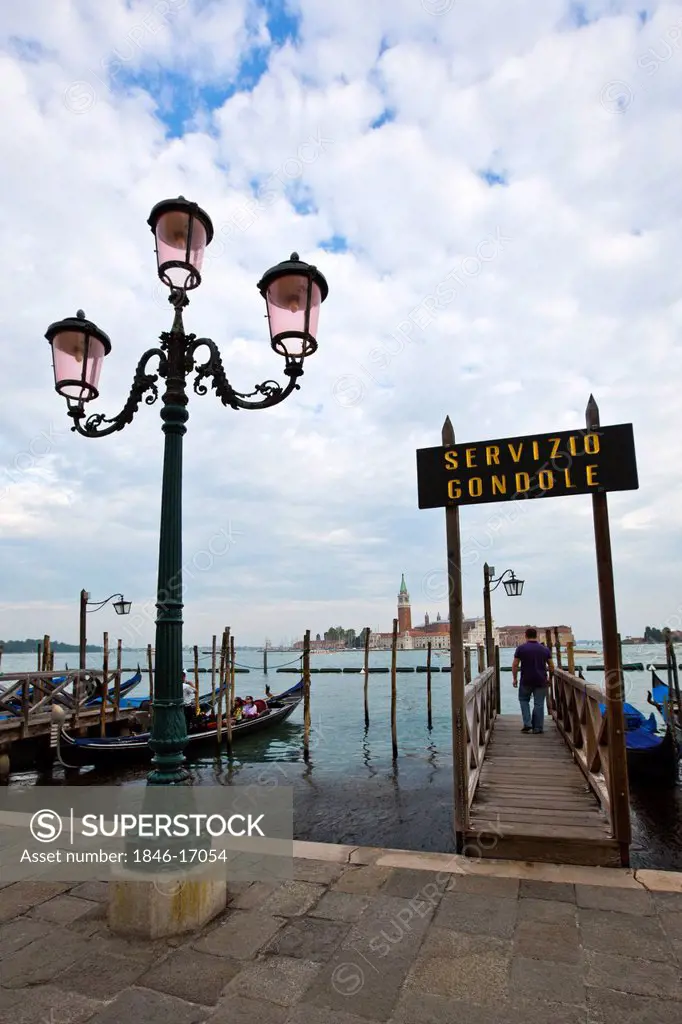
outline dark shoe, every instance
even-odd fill
[[[542,734],[544,730],[542,729],[534,729],[532,730],[533,734]]]
[[[522,733],[529,733],[532,731],[530,727],[526,727],[524,726],[521,730]]]

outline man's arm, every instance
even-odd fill
[[[514,658],[512,663],[512,667],[513,687],[516,688],[518,687],[518,679],[517,679],[520,662],[518,655],[518,647],[515,652]]]

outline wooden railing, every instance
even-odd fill
[[[465,689],[465,711],[467,750],[466,774],[466,790],[468,795],[467,822],[468,810],[472,804],[478,783],[489,741],[491,737],[496,714],[496,679],[495,668],[491,666],[480,673]]]
[[[51,712],[54,704],[71,713],[73,721],[77,723],[80,714],[86,702],[105,693],[105,703],[112,704],[106,694],[106,688],[101,671],[64,670],[48,672],[0,673],[0,713],[3,717],[0,724],[17,724],[20,720],[23,725],[22,733],[26,735],[31,721]]]
[[[581,769],[588,784],[597,798],[612,828],[614,839],[628,845],[630,840],[629,827],[627,769],[624,732],[609,728],[608,701],[606,694],[598,687],[578,678],[559,668],[555,668],[551,678],[549,709],[576,762]],[[601,713],[604,706],[608,713]]]

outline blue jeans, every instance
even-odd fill
[[[544,724],[544,717],[545,703],[547,695],[547,686],[528,686],[521,683],[519,690],[519,699],[524,727],[536,730],[543,730]],[[533,697],[533,711],[531,716],[530,704],[531,696]]]

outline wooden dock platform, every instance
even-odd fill
[[[610,823],[550,715],[545,718],[545,730],[542,735],[522,734],[522,716],[506,715],[497,718],[480,774],[470,813],[465,842],[477,844],[483,856],[508,859],[616,866],[621,864],[620,844],[612,837]]]

